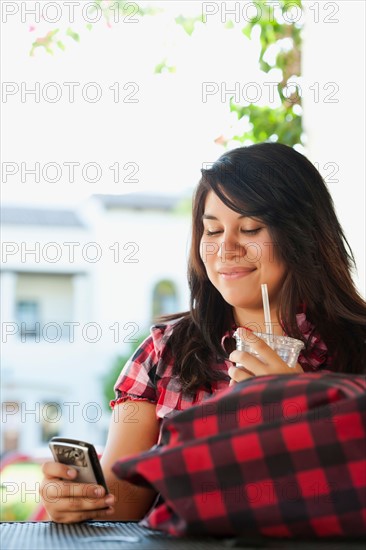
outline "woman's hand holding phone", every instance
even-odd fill
[[[82,450],[76,441],[56,439],[49,444],[55,458],[59,462],[46,462],[43,466],[44,478],[42,482],[40,492],[44,506],[53,521],[64,523],[73,523],[93,519],[106,519],[115,512],[113,506],[115,498],[112,494],[108,494],[107,487],[94,448],[87,444],[83,444],[90,448]],[[99,475],[92,475],[94,471],[89,472],[91,452],[96,456],[96,464],[93,464],[93,470]],[[98,479],[100,484],[92,482],[85,482],[85,478],[90,473],[92,478]],[[80,454],[88,461],[84,465],[80,463]],[[81,484],[77,479],[84,479]],[[85,458],[83,453],[85,451]]]
[[[140,520],[148,512],[156,497],[155,490],[143,487],[138,487],[116,477],[112,470],[114,463],[124,457],[148,450],[158,442],[160,424],[156,415],[156,405],[148,402],[127,401],[116,405],[112,413],[108,437],[101,461],[102,469],[96,454],[96,460],[92,447],[84,442],[53,438],[51,448],[57,461],[46,462],[43,466],[44,477],[41,486],[42,501],[52,521],[62,523],[75,523],[87,520],[126,521]],[[134,415],[133,422],[131,422],[131,407]],[[94,477],[88,477],[92,470]],[[83,466],[84,458],[86,463],[85,470]]]

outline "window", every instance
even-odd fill
[[[1,452],[17,451],[19,447],[20,429],[21,425],[20,410],[20,402],[10,402],[6,401],[1,403],[2,415],[2,439]]]
[[[60,421],[62,416],[62,412],[61,405],[56,402],[44,402],[42,408],[41,438],[42,443],[47,443],[53,437],[59,435],[60,431]]]
[[[23,300],[16,303],[16,313],[18,322],[20,329],[20,336],[23,342],[29,338],[35,340],[39,337],[40,330],[39,313],[39,304],[37,301]]]
[[[176,313],[178,309],[178,302],[177,293],[175,285],[172,281],[166,280],[162,280],[157,283],[154,289],[153,294],[153,317],[154,319],[162,315]]]

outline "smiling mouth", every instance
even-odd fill
[[[256,268],[252,269],[239,270],[241,269],[234,270],[220,271],[219,270],[219,275],[225,280],[230,280],[242,278],[247,276],[254,272]]]

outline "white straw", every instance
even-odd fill
[[[270,310],[268,292],[267,284],[261,284],[262,296],[265,324],[266,328],[269,335],[272,335],[273,332],[272,327]]]

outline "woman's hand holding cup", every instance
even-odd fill
[[[275,350],[270,347],[263,339],[257,336],[250,330],[241,327],[237,329],[237,334],[244,343],[250,345],[251,353],[247,351],[235,350],[229,355],[229,360],[239,365],[233,366],[229,368],[228,373],[231,378],[230,385],[252,378],[254,376],[260,376],[276,374],[299,374],[304,371],[298,362],[294,367],[290,367],[278,354]]]

